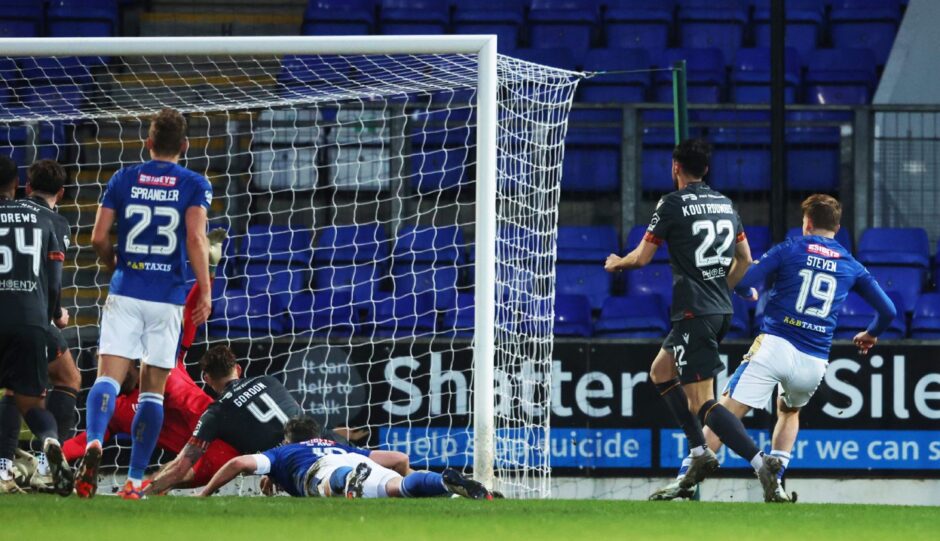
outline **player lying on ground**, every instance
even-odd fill
[[[442,474],[426,471],[414,472],[404,476],[380,465],[388,451],[371,451],[344,445],[327,439],[317,439],[317,425],[310,417],[298,417],[290,420],[285,427],[286,443],[259,454],[245,455],[232,459],[214,476],[201,495],[210,496],[240,474],[267,475],[273,483],[294,497],[344,496],[348,498],[431,497],[455,494],[473,499],[492,499],[492,495],[481,483],[465,478],[455,470],[447,469]]]
[[[47,347],[49,353],[48,376],[52,389],[46,393],[45,402],[46,408],[56,420],[59,441],[63,442],[72,436],[74,430],[76,397],[81,383],[81,377],[59,327],[67,325],[69,317],[67,310],[60,308],[61,316],[57,321],[51,322],[48,328]],[[55,210],[64,193],[66,174],[62,166],[53,160],[41,160],[32,164],[27,171],[26,197],[19,200],[40,209]],[[22,487],[44,492],[51,491],[53,481],[46,457],[42,452],[35,458],[27,452],[17,452],[16,462],[30,474],[23,478],[27,483]],[[56,213],[53,220],[57,238],[61,244],[62,252],[66,251],[70,244],[70,229],[66,220]],[[13,395],[0,398],[0,419],[9,414],[12,423],[12,416],[19,417]],[[17,431],[2,435],[10,440],[2,444],[7,447],[17,447],[21,432]],[[6,166],[0,169],[16,173],[16,165],[8,157],[1,157]]]
[[[783,462],[776,486],[764,487],[765,502],[791,502],[781,483],[799,428],[799,412],[813,396],[825,373],[839,309],[851,291],[857,292],[877,310],[877,315],[866,331],[858,333],[853,339],[862,354],[866,354],[897,314],[895,306],[868,271],[834,238],[840,227],[841,205],[833,197],[816,194],[803,201],[803,237],[789,239],[773,248],[749,269],[738,287],[749,288],[763,284],[774,275],[760,334],[727,385],[720,402],[740,419],[752,409],[760,409],[769,405],[774,389],[779,386],[778,419],[773,433],[771,453]],[[684,488],[682,481],[691,458],[685,458],[677,480],[652,495],[650,499],[671,499],[691,496],[695,488]],[[717,451],[721,445],[720,438],[706,428],[705,433],[710,449]]]
[[[48,332],[50,321],[61,321],[63,317],[60,304],[61,270],[64,254],[55,224],[59,216],[45,205],[13,200],[18,182],[15,163],[7,160],[0,162],[0,214],[4,227],[0,229],[0,268],[5,278],[0,281],[0,383],[6,396],[13,396],[14,408],[6,408],[0,420],[0,493],[20,491],[11,471],[16,450],[16,439],[12,434],[19,434],[22,416],[33,433],[41,442],[52,475],[54,490],[65,497],[71,493],[73,484],[72,473],[62,454],[56,420],[46,408],[44,399],[48,386]]]
[[[680,482],[686,489],[694,486],[718,468],[719,460],[707,446],[702,426],[709,426],[730,448],[750,462],[764,486],[776,485],[776,474],[783,465],[776,457],[766,456],[748,435],[741,420],[714,399],[714,377],[726,369],[719,355],[719,345],[729,329],[733,309],[729,290],[735,287],[751,263],[750,251],[741,221],[730,199],[709,187],[702,179],[708,173],[712,147],[705,141],[700,139],[688,139],[677,145],[673,152],[672,175],[676,190],[664,196],[659,202],[644,238],[634,250],[623,258],[611,253],[604,267],[609,272],[641,268],[649,263],[660,245],[667,243],[674,282],[671,312],[672,328],[651,366],[650,378],[688,439],[693,458],[687,474]]]

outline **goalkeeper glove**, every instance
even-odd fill
[[[209,265],[209,271],[210,275],[214,275],[218,264],[222,256],[222,245],[227,236],[227,231],[222,228],[217,228],[210,231],[207,235],[209,243],[209,251],[208,255]]]

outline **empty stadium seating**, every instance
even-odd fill
[[[381,0],[381,15],[380,28],[382,33],[388,35],[412,35],[441,34],[445,32],[449,23],[449,9],[447,3],[431,0]]]
[[[498,38],[498,48],[500,52],[510,54],[517,48],[525,22],[524,6],[529,3],[518,0],[465,0],[456,4],[453,20],[455,34],[495,34]]]
[[[653,2],[646,0],[607,0],[603,21],[604,33],[607,39],[607,45],[611,47],[633,47],[651,50],[660,50],[667,47],[673,25],[673,14],[675,7],[673,0],[664,0]]]
[[[304,20],[302,28],[302,35],[365,35],[371,33],[375,26],[375,0],[311,0],[304,13]]]
[[[585,295],[572,295],[559,293],[555,296],[554,313],[554,332],[557,337],[592,337],[591,303]]]
[[[564,48],[582,55],[591,45],[595,26],[598,20],[597,4],[590,0],[532,0],[529,15],[529,38],[531,46],[537,48]]]
[[[639,295],[624,297],[611,297],[605,300],[598,320],[594,327],[594,335],[599,337],[616,338],[658,338],[666,335],[670,327],[666,309],[660,296],[656,295]]]
[[[929,339],[931,340],[940,339],[940,293],[925,293],[919,298],[914,310],[911,326],[911,337],[917,339]]]
[[[610,226],[560,226],[558,230],[557,243],[557,256],[559,262],[581,262],[597,264],[602,264],[609,254],[617,252],[619,244],[616,230]]]

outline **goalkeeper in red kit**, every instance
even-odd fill
[[[164,403],[165,416],[157,444],[160,449],[176,454],[180,452],[191,436],[199,419],[213,401],[192,379],[186,370],[184,363],[186,355],[194,340],[197,328],[192,323],[191,315],[199,295],[198,283],[194,285],[187,297],[184,312],[182,333],[176,366],[170,371],[165,388]],[[122,394],[116,399],[115,412],[109,423],[106,438],[122,433],[131,433],[131,427],[138,403],[137,370],[130,370],[122,388]],[[193,468],[191,477],[185,480],[181,488],[188,486],[201,486],[207,483],[218,469],[230,459],[239,455],[235,449],[220,440],[215,440]],[[214,276],[216,266],[221,258],[222,244],[227,234],[224,229],[215,229],[208,234],[210,275]],[[86,434],[82,432],[64,443],[63,450],[66,457],[70,462],[83,457],[86,445]]]

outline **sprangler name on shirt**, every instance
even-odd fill
[[[174,202],[179,201],[179,190],[168,190],[151,188],[133,187],[131,189],[131,199],[141,199],[150,201],[169,202]]]

